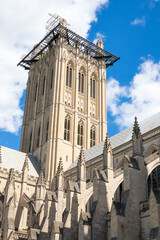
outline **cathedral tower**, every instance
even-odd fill
[[[102,39],[98,40],[96,45],[81,37],[69,29],[65,20],[60,18],[51,18],[52,24],[48,24],[48,31],[46,35],[21,61],[18,65],[22,66],[29,71],[28,76],[26,98],[23,123],[21,136],[20,151],[33,154],[37,156],[44,170],[45,178],[51,181],[56,172],[59,159],[61,156],[63,161],[64,171],[74,161],[79,154],[82,145],[85,150],[100,142],[104,141],[107,129],[106,114],[106,68],[114,63],[119,58],[104,50]]]

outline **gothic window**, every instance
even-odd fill
[[[94,77],[91,77],[90,80],[90,97],[94,99],[95,99],[95,81]]]
[[[39,147],[40,141],[40,128],[39,126],[38,130],[37,143],[37,147]]]
[[[84,93],[84,75],[83,71],[80,71],[79,74],[79,79],[78,86],[78,90],[80,93]]]
[[[147,157],[155,153],[156,152],[158,152],[159,148],[159,147],[155,145],[151,145],[148,149],[146,154],[146,158]]]
[[[72,68],[70,64],[67,66],[66,73],[66,86],[70,87],[71,89],[72,85]]]
[[[95,128],[93,125],[90,130],[90,147],[94,146],[95,145],[95,141],[96,135]]]
[[[36,82],[35,90],[35,94],[34,101],[36,101],[37,97],[37,92],[38,84]]]
[[[79,121],[78,125],[78,129],[77,140],[77,144],[81,146],[83,146],[83,129],[84,131],[83,126],[83,122],[81,121]]]
[[[70,116],[68,116],[70,115],[66,116],[64,124],[64,140],[70,141]]]
[[[148,187],[148,196],[149,196],[151,188],[156,191],[160,191],[160,166],[157,166],[157,167],[153,169],[153,170],[148,177],[147,183]]]
[[[53,88],[54,76],[53,77],[54,73],[53,69],[52,68],[51,74],[50,85],[50,89],[52,89]]]
[[[32,140],[32,132],[30,133],[29,144],[29,150],[27,151],[31,152],[31,148]]]
[[[49,119],[46,126],[46,139],[45,139],[47,143],[48,138],[49,128]]]
[[[45,89],[45,78],[44,76],[43,82],[42,91],[42,95],[44,95]]]

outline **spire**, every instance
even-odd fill
[[[133,129],[133,134],[137,135],[136,136],[137,139],[140,134],[141,134],[140,129],[137,118],[135,115],[135,119]]]
[[[133,152],[133,156],[140,155],[138,156],[143,156],[143,146],[141,133],[137,118],[136,116],[135,118],[133,128],[132,140]]]
[[[60,156],[59,164],[57,170],[57,176],[58,176],[62,175],[60,174],[63,173],[63,165],[62,158]]]
[[[99,39],[96,44],[97,46],[103,49],[104,48],[104,44],[102,39]]]
[[[106,134],[106,138],[104,143],[103,156],[103,170],[105,170],[109,168],[112,169],[113,167],[113,162],[112,149],[110,140],[108,135],[108,131]]]
[[[77,169],[77,180],[80,181],[86,181],[86,166],[85,161],[84,150],[82,146],[81,148],[78,160]]]
[[[55,177],[56,182],[55,189],[58,190],[63,190],[64,184],[63,171],[64,173],[63,168],[63,164],[62,159],[60,156],[59,164],[57,170],[56,179]]]
[[[85,158],[83,146],[81,146],[80,154],[79,155],[78,164],[82,165],[85,164]]]
[[[26,153],[24,164],[22,170],[24,173],[25,169],[29,170],[28,157]]]
[[[7,185],[10,185],[11,182],[14,182],[15,179],[14,170],[12,167],[9,172],[9,175],[7,181]]]
[[[107,150],[107,153],[110,149],[111,151],[111,144],[108,134],[108,133],[107,131],[105,140],[104,145],[104,150]]]
[[[42,167],[40,173],[37,184],[40,185],[45,185],[46,182],[45,181],[43,173],[43,170]]]

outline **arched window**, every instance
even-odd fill
[[[64,124],[64,140],[70,141],[70,116],[68,116],[70,115],[66,116]]]
[[[45,78],[44,76],[43,82],[42,91],[42,95],[44,95],[45,89]]]
[[[147,157],[155,153],[156,151],[158,154],[159,148],[157,145],[152,144],[148,149],[145,155],[147,156],[145,157]]]
[[[46,126],[46,139],[45,139],[47,143],[48,138],[49,128],[49,119]]]
[[[68,66],[67,64],[66,75],[66,86],[70,87],[71,89],[72,85],[72,68],[70,63]]]
[[[147,183],[148,187],[148,196],[149,196],[151,188],[156,191],[160,191],[160,166],[157,166],[157,167],[153,169],[153,170],[148,177]]]
[[[31,148],[32,140],[32,132],[30,133],[29,144],[29,148],[28,152],[31,152]]]
[[[37,147],[39,147],[40,141],[40,132],[41,130],[39,126],[38,130],[37,143]]]
[[[95,145],[95,141],[96,135],[95,128],[93,125],[90,130],[90,147],[94,146]]]
[[[93,76],[90,78],[90,97],[94,99],[95,99],[95,80]]]
[[[84,74],[82,70],[79,72],[79,79],[78,86],[78,90],[80,93],[84,93]]]
[[[81,121],[79,121],[78,125],[78,129],[77,140],[77,144],[81,146],[83,146],[83,122]]]
[[[50,85],[50,89],[54,88],[53,87],[54,77],[54,72],[52,68],[51,74]]]

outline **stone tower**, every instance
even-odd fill
[[[23,123],[21,136],[20,151],[33,154],[37,156],[44,170],[45,178],[51,182],[56,172],[59,158],[62,157],[64,171],[74,161],[79,154],[82,145],[85,150],[104,140],[107,129],[106,116],[106,67],[113,64],[119,58],[104,50],[102,39],[98,40],[96,45],[81,37],[67,28],[67,22],[63,19],[59,18],[58,23],[53,21],[49,27],[49,31],[42,41],[36,45],[30,53],[26,55],[18,65],[20,65],[29,70]]]

